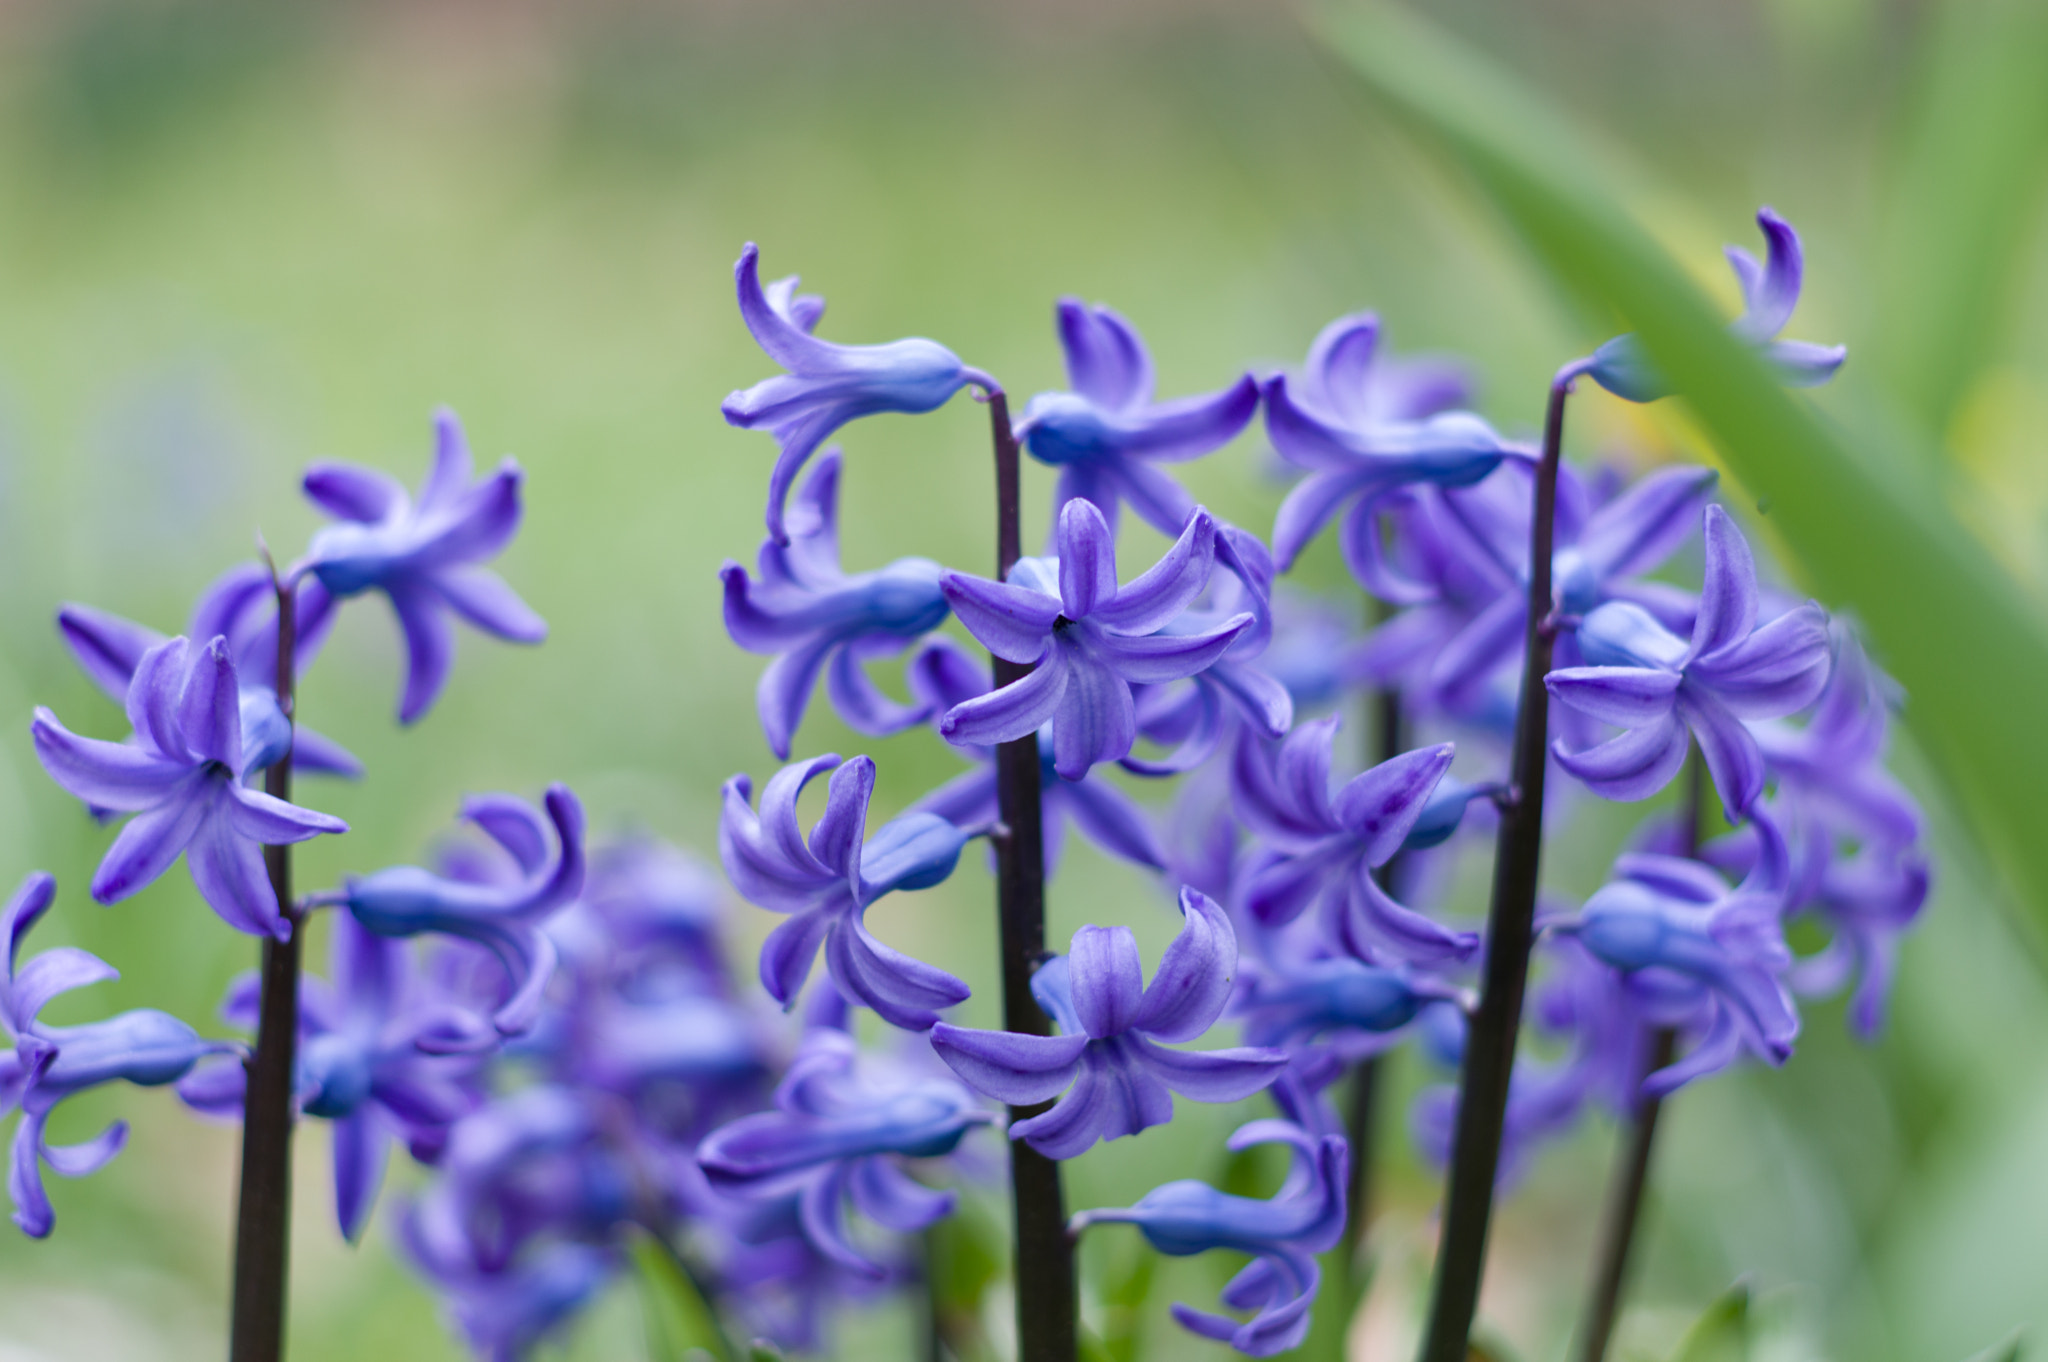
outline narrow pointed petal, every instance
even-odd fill
[[[390,1141],[376,1110],[368,1105],[332,1123],[332,1149],[334,1168],[336,1215],[343,1237],[352,1244],[358,1242],[367,1222],[383,1177]]]
[[[1659,567],[1693,531],[1700,521],[1703,504],[1718,483],[1718,473],[1709,467],[1683,466],[1660,469],[1639,479],[1620,496],[1594,512],[1578,542],[1578,552],[1600,579],[1634,577]]]
[[[1104,927],[1084,926],[1073,937],[1068,960],[1074,1009],[1087,1034],[1095,1038],[1111,1038],[1128,1029],[1138,1014],[1144,994],[1142,966],[1134,934],[1126,927]]]
[[[96,901],[106,905],[120,901],[152,883],[184,852],[206,818],[208,802],[188,795],[140,813],[122,828],[97,869],[90,890]]]
[[[1553,744],[1553,753],[1561,767],[1585,783],[1596,795],[1623,802],[1642,801],[1666,786],[1682,766],[1687,749],[1686,727],[1673,715],[1628,732],[1588,750],[1572,754]]]
[[[230,783],[223,786],[225,813],[236,835],[267,845],[295,844],[322,834],[340,834],[348,831],[348,825],[341,819],[280,800],[263,792]]]
[[[1195,889],[1183,887],[1178,898],[1184,919],[1181,930],[1165,952],[1130,1027],[1159,1040],[1179,1043],[1196,1039],[1212,1026],[1232,997],[1237,961],[1237,941],[1227,916],[1216,902]]]
[[[182,785],[194,778],[192,768],[184,762],[166,758],[133,745],[79,737],[67,730],[50,710],[38,706],[30,729],[38,761],[56,784],[94,807],[123,813],[153,808],[173,798]]]
[[[1752,734],[1729,709],[1710,696],[1688,692],[1680,696],[1679,710],[1698,744],[1729,819],[1739,823],[1762,793],[1766,774],[1762,752]]]
[[[401,580],[388,583],[387,592],[404,638],[407,653],[406,673],[397,714],[401,723],[410,724],[424,715],[443,689],[452,661],[454,643],[452,630],[437,594],[430,588],[412,581]]]
[[[257,844],[237,834],[225,810],[211,813],[200,822],[187,849],[187,866],[204,900],[231,926],[250,935],[271,935],[283,940],[290,935],[290,924],[283,919]]]
[[[1560,669],[1549,674],[1544,683],[1553,697],[1592,718],[1622,727],[1636,727],[1663,719],[1671,713],[1681,678],[1676,672],[1640,667],[1602,666]]]
[[[1087,305],[1074,298],[1062,298],[1057,305],[1056,321],[1071,388],[1094,404],[1115,412],[1151,401],[1154,375],[1149,355],[1134,327],[1111,308]]]
[[[1101,512],[1087,500],[1067,501],[1060,509],[1057,534],[1061,612],[1070,619],[1082,619],[1094,612],[1098,604],[1118,596],[1114,540]]]
[[[1753,554],[1738,528],[1719,506],[1708,506],[1704,519],[1705,561],[1700,603],[1692,637],[1692,657],[1706,657],[1743,639],[1753,630],[1758,606],[1758,592]]]
[[[479,630],[511,642],[536,644],[546,639],[549,626],[497,573],[485,568],[467,567],[446,570],[435,575],[433,582],[454,612]]]
[[[1237,1101],[1269,1086],[1290,1063],[1287,1053],[1277,1049],[1243,1047],[1209,1051],[1176,1051],[1136,1036],[1131,1042],[1141,1054],[1147,1067],[1170,1089],[1190,1099],[1209,1103]]]
[[[1057,650],[1066,679],[1053,714],[1054,768],[1067,780],[1080,780],[1096,764],[1117,760],[1128,754],[1136,738],[1134,705],[1127,681],[1098,659],[1070,645]],[[961,710],[984,703],[976,700]]]
[[[382,520],[409,502],[407,494],[399,481],[380,471],[346,463],[319,462],[309,466],[302,480],[303,493],[320,509],[339,519],[360,523],[372,523]]]
[[[941,590],[963,626],[998,657],[1021,664],[1036,662],[1045,651],[1053,626],[1061,613],[1061,602],[1032,589],[948,572],[941,580]]]
[[[1093,640],[1094,650],[1110,661],[1119,675],[1129,683],[1159,684],[1184,678],[1205,670],[1222,657],[1257,620],[1248,612],[1233,616],[1218,628],[1204,633],[1188,635],[1153,634],[1142,637],[1126,637],[1103,633]]]
[[[1128,635],[1150,634],[1180,615],[1208,583],[1215,561],[1216,520],[1205,510],[1197,508],[1181,529],[1177,540],[1152,568],[1114,591],[1114,599],[1097,610],[1093,617],[1101,626]]]
[[[1009,1032],[972,1030],[940,1022],[930,1030],[932,1049],[968,1085],[984,1095],[1013,1106],[1031,1105],[1055,1098],[1073,1080],[1082,1054],[1090,1042],[1085,1034],[1038,1036]]]
[[[1367,770],[1339,791],[1331,806],[1337,820],[1361,842],[1366,865],[1375,867],[1385,863],[1401,848],[1454,757],[1454,745],[1446,743],[1405,753]]]
[[[1058,712],[1067,690],[1070,670],[1063,655],[1056,650],[1023,678],[997,690],[955,706],[940,719],[939,731],[949,742],[961,745],[992,746],[1034,733]]]
[[[57,613],[60,635],[87,676],[117,703],[124,703],[132,676],[144,653],[165,641],[164,635],[118,616],[83,605],[66,604]]]

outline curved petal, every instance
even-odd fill
[[[56,617],[60,635],[87,676],[117,703],[124,703],[131,678],[145,652],[165,641],[163,634],[107,612],[74,603],[60,607]]]
[[[1101,660],[1091,656],[1078,647],[1068,645],[1056,650],[1066,680],[1052,715],[1054,767],[1059,775],[1069,780],[1081,780],[1094,765],[1127,756],[1136,738],[1134,704],[1128,683]],[[975,700],[954,714],[983,703]]]
[[[1553,754],[1561,767],[1604,798],[1627,802],[1642,800],[1664,788],[1682,767],[1687,750],[1686,727],[1673,715],[1621,735],[1586,751],[1572,754],[1553,743]]]
[[[349,826],[341,819],[289,803],[257,790],[231,783],[223,785],[225,814],[237,834],[266,845],[296,844],[318,835],[346,833]]]
[[[872,936],[856,915],[849,915],[835,923],[825,938],[826,959],[834,982],[849,999],[865,1004],[893,1026],[912,1031],[923,1031],[938,1022],[940,1010],[963,1002],[971,995],[967,985],[947,972],[888,947]]]
[[[1180,932],[1168,947],[1129,1027],[1161,1041],[1188,1042],[1204,1034],[1221,1014],[1233,993],[1238,950],[1235,934],[1226,914],[1214,900],[1190,887],[1180,889],[1179,900],[1184,919]]]
[[[1013,1106],[1028,1106],[1053,1099],[1073,1081],[1082,1055],[1091,1039],[1084,1034],[1040,1036],[1000,1031],[972,1030],[941,1022],[931,1028],[930,1039],[933,1050],[966,1084],[984,1095]]]
[[[1053,626],[1061,613],[1061,602],[1030,588],[987,580],[950,571],[941,578],[941,591],[964,627],[1001,659],[1025,665],[1036,661],[1045,653]]]
[[[434,585],[454,612],[479,630],[510,642],[536,644],[547,638],[548,625],[496,572],[480,567],[446,568],[433,576]]]
[[[187,848],[207,818],[208,800],[188,795],[137,814],[116,837],[96,871],[90,889],[95,900],[105,905],[120,901],[155,881]]]
[[[1072,390],[1100,406],[1116,412],[1149,402],[1153,388],[1153,372],[1149,355],[1135,328],[1115,311],[1105,306],[1089,306],[1072,297],[1061,299],[1057,305],[1056,322]]]
[[[237,833],[226,811],[215,811],[201,821],[187,849],[187,867],[203,898],[228,925],[251,935],[272,935],[281,940],[289,938],[291,926],[282,916],[257,844]]]
[[[1102,850],[1148,868],[1164,870],[1166,855],[1144,811],[1122,791],[1107,783],[1090,778],[1075,782],[1064,782],[1057,792],[1065,810],[1082,832]]]
[[[859,1160],[852,1165],[849,1187],[854,1203],[864,1215],[887,1228],[902,1233],[911,1233],[928,1227],[952,1212],[957,1198],[951,1192],[927,1187],[911,1178],[885,1159],[872,1157]]]
[[[1134,934],[1126,926],[1102,927],[1087,925],[1075,932],[1067,959],[1074,1010],[1088,1036],[1104,1040],[1128,1030],[1140,1010],[1145,993],[1142,966]]]
[[[1659,669],[1621,666],[1598,666],[1560,669],[1546,675],[1545,684],[1552,696],[1577,710],[1603,722],[1631,728],[1658,721],[1671,713],[1681,678],[1678,673]]]
[[[316,462],[308,467],[301,482],[305,495],[324,512],[339,519],[359,523],[375,523],[385,519],[409,506],[409,498],[402,484],[382,471],[358,465],[335,462]]]
[[[785,1009],[793,1005],[811,971],[811,967],[831,925],[832,915],[822,911],[798,913],[771,931],[761,947],[757,973],[764,988]]]
[[[127,812],[151,809],[174,798],[195,773],[189,764],[147,751],[138,746],[81,737],[68,731],[50,710],[38,706],[31,724],[31,734],[38,760],[52,780],[68,792],[99,809]]]
[[[423,716],[443,689],[452,661],[454,643],[452,628],[444,612],[439,594],[417,583],[400,579],[384,584],[406,646],[406,674],[401,693],[398,715],[401,723],[410,724]]]
[[[1754,626],[1758,605],[1758,592],[1753,554],[1737,526],[1721,507],[1710,505],[1704,515],[1705,560],[1700,602],[1692,636],[1691,658],[1707,657],[1748,637]]]
[[[1384,865],[1402,846],[1454,757],[1454,745],[1447,743],[1408,752],[1379,764],[1347,783],[1330,803],[1337,821],[1361,843],[1366,865]]]
[[[1238,613],[1217,629],[1193,635],[1156,634],[1135,638],[1100,632],[1090,642],[1089,651],[1103,657],[1125,681],[1143,684],[1159,684],[1184,678],[1206,670],[1223,656],[1244,632],[1253,627],[1257,618],[1250,613]]]
[[[1111,598],[1095,608],[1093,618],[1100,626],[1127,635],[1150,634],[1166,625],[1185,610],[1208,584],[1215,562],[1216,521],[1208,512],[1198,506],[1180,531],[1174,542],[1154,565],[1132,581],[1110,591]],[[1085,508],[1088,503],[1071,503]]]
[[[1130,1043],[1141,1053],[1148,1068],[1171,1090],[1193,1100],[1209,1103],[1234,1102],[1268,1087],[1291,1062],[1285,1050],[1244,1047],[1206,1051],[1175,1051],[1136,1036]]]
[[[1085,619],[1103,602],[1114,599],[1118,594],[1114,539],[1101,513],[1089,500],[1070,500],[1059,509],[1056,535],[1061,611],[1068,619]]]
[[[337,1221],[344,1238],[352,1244],[359,1241],[380,1187],[391,1141],[376,1110],[367,1105],[332,1123],[332,1148]]]
[[[1664,562],[1699,522],[1703,503],[1719,481],[1715,469],[1695,466],[1661,468],[1637,480],[1625,492],[1593,513],[1577,543],[1578,552],[1597,579],[1629,577],[1653,570]]]
[[[1680,715],[1693,733],[1730,821],[1741,821],[1762,793],[1766,774],[1763,755],[1755,739],[1741,720],[1711,696],[1682,691],[1678,701]]]

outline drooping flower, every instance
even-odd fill
[[[1688,730],[1697,741],[1729,818],[1744,816],[1762,793],[1766,772],[1761,748],[1742,720],[1779,718],[1812,704],[1827,682],[1830,658],[1827,618],[1818,605],[1809,601],[1758,627],[1759,596],[1752,553],[1739,530],[1721,508],[1710,505],[1705,514],[1705,562],[1702,597],[1688,643],[1637,604],[1612,602],[1588,614],[1577,631],[1578,649],[1588,665],[1552,671],[1545,680],[1551,694],[1570,707],[1627,731],[1587,751],[1554,750],[1560,764],[1603,798],[1642,800],[1666,786],[1686,759]]]
[[[1381,380],[1374,362],[1380,324],[1373,314],[1353,314],[1331,323],[1316,337],[1301,375],[1276,374],[1262,384],[1268,434],[1281,457],[1309,473],[1286,497],[1276,519],[1272,546],[1280,569],[1287,572],[1310,540],[1348,502],[1352,508],[1340,531],[1340,545],[1361,581],[1372,576],[1379,556],[1378,502],[1388,492],[1407,485],[1469,486],[1488,476],[1508,456],[1520,453],[1471,412],[1444,410],[1462,396],[1462,385],[1443,381],[1448,375],[1418,384]]]
[[[117,972],[93,955],[72,947],[53,948],[22,964],[19,959],[23,939],[52,903],[56,882],[41,871],[28,876],[0,913],[6,953],[4,975],[0,975],[0,1016],[15,1047],[0,1056],[0,1117],[18,1106],[23,1112],[13,1137],[9,1188],[17,1226],[34,1239],[48,1236],[55,1218],[42,1181],[42,1164],[65,1177],[84,1177],[104,1166],[125,1145],[128,1123],[118,1120],[92,1140],[73,1146],[48,1145],[44,1134],[52,1111],[71,1095],[122,1080],[140,1086],[159,1086],[180,1079],[204,1056],[237,1047],[203,1039],[181,1020],[157,1010],[134,1010],[100,1021],[72,1026],[51,1026],[38,1019],[43,1008],[59,994],[118,977]]]
[[[1020,560],[1004,584],[949,571],[941,582],[962,623],[999,658],[1036,668],[1022,679],[953,708],[940,721],[940,732],[951,742],[991,745],[1023,737],[1052,722],[1055,770],[1077,780],[1094,765],[1127,756],[1137,736],[1131,684],[1157,684],[1190,676],[1212,665],[1255,620],[1243,613],[1210,631],[1184,636],[1163,632],[1207,583],[1215,558],[1216,523],[1197,507],[1158,564],[1127,584],[1118,584],[1113,538],[1099,510],[1078,498],[1063,505],[1058,523],[1058,558]]]
[[[507,547],[522,517],[520,466],[509,457],[485,480],[473,484],[472,454],[456,416],[443,408],[435,416],[436,448],[433,464],[415,502],[396,480],[381,471],[350,464],[321,462],[308,469],[302,487],[310,500],[341,522],[318,531],[292,574],[310,573],[337,600],[375,589],[385,592],[400,625],[407,652],[407,670],[399,707],[400,722],[410,723],[425,715],[445,683],[455,647],[450,614],[485,632],[512,642],[534,644],[546,638],[547,624],[494,572],[480,565]]]
[[[810,1027],[775,1096],[776,1110],[745,1116],[712,1132],[698,1147],[697,1158],[714,1189],[754,1199],[798,1195],[802,1232],[817,1250],[847,1267],[879,1279],[886,1270],[863,1255],[848,1236],[843,1207],[848,1199],[869,1219],[900,1234],[921,1231],[953,1211],[955,1194],[926,1186],[905,1174],[899,1160],[935,1158],[951,1153],[968,1131],[995,1120],[959,1083],[935,1075],[877,1072],[878,1057],[861,1057],[851,1035],[833,1026]]]
[[[918,414],[936,410],[966,385],[997,393],[1001,389],[989,375],[966,365],[944,346],[928,339],[910,338],[877,345],[842,345],[819,340],[810,333],[824,308],[819,298],[795,295],[794,276],[763,290],[758,274],[758,247],[748,242],[734,268],[741,317],[761,349],[787,372],[727,396],[721,409],[729,424],[745,429],[768,428],[779,442],[780,451],[770,479],[766,521],[771,540],[785,542],[784,506],[796,476],[813,452],[838,429],[856,418],[884,412]]]
[[[1830,380],[1846,359],[1846,347],[1778,339],[1797,304],[1803,281],[1803,252],[1799,237],[1792,226],[1767,206],[1760,209],[1756,217],[1767,243],[1767,262],[1760,264],[1750,252],[1732,245],[1723,248],[1743,292],[1745,311],[1729,328],[1735,337],[1757,351],[1780,383],[1795,387],[1817,386]],[[1565,374],[1584,373],[1623,400],[1645,404],[1671,394],[1672,388],[1657,370],[1632,332],[1607,341],[1592,356],[1566,367]]]
[[[828,450],[811,474],[790,516],[790,541],[764,540],[758,559],[759,581],[752,581],[742,566],[729,560],[722,569],[726,630],[743,649],[774,655],[757,688],[757,711],[772,751],[786,761],[793,736],[821,672],[837,713],[856,731],[885,737],[931,719],[931,705],[901,705],[880,691],[865,672],[868,659],[897,654],[942,623],[951,611],[939,584],[944,568],[927,558],[904,558],[871,572],[848,576],[838,566],[837,491],[841,461],[837,450]]]
[[[1463,991],[1444,981],[1405,967],[1367,963],[1344,955],[1297,959],[1284,956],[1250,966],[1232,1010],[1250,1044],[1294,1049],[1317,1041],[1330,1046],[1353,1062],[1384,1050],[1432,1004],[1465,1001]]]
[[[1286,1182],[1273,1198],[1262,1200],[1232,1195],[1191,1179],[1157,1186],[1131,1207],[1089,1210],[1070,1221],[1072,1234],[1101,1223],[1133,1223],[1157,1251],[1174,1256],[1189,1256],[1217,1249],[1251,1254],[1254,1258],[1224,1289],[1221,1302],[1230,1309],[1255,1311],[1248,1322],[1175,1303],[1173,1316],[1185,1328],[1252,1356],[1271,1356],[1299,1346],[1307,1333],[1321,1274],[1315,1255],[1335,1246],[1345,1231],[1348,1146],[1340,1134],[1315,1136],[1292,1122],[1260,1119],[1237,1129],[1227,1144],[1234,1152],[1265,1143],[1285,1143],[1294,1157]]]
[[[96,809],[135,815],[117,835],[94,876],[90,892],[107,905],[136,893],[159,877],[182,853],[200,894],[229,925],[251,934],[287,938],[291,927],[281,914],[258,848],[300,842],[319,834],[346,832],[343,821],[283,801],[243,785],[255,753],[244,742],[240,686],[226,638],[196,645],[177,637],[148,649],[137,663],[124,701],[135,736],[128,743],[82,738],[66,729],[47,708],[38,707],[30,729],[39,759],[52,780]]]
[[[1067,298],[1058,303],[1057,319],[1071,390],[1034,395],[1016,426],[1016,436],[1036,459],[1061,469],[1055,506],[1081,499],[1095,506],[1113,531],[1122,502],[1128,501],[1137,515],[1165,535],[1178,535],[1196,506],[1192,498],[1171,475],[1154,465],[1195,459],[1229,442],[1250,422],[1259,401],[1257,381],[1248,373],[1220,392],[1161,403],[1153,402],[1154,377],[1150,356],[1135,329],[1113,310]]]
[[[1101,1140],[1117,1139],[1172,1120],[1172,1092],[1203,1103],[1236,1101],[1270,1084],[1288,1061],[1279,1050],[1243,1047],[1200,1052],[1171,1050],[1164,1044],[1197,1040],[1218,1019],[1230,999],[1237,960],[1236,937],[1223,910],[1205,895],[1184,887],[1179,898],[1185,922],[1147,987],[1135,938],[1127,927],[1084,927],[1073,936],[1070,955],[1049,958],[1033,975],[1032,993],[1061,1031],[1051,1036],[966,1029],[942,1023],[932,1029],[932,1047],[972,1088],[1015,1107],[1058,1099],[1048,1111],[1012,1124],[1009,1133],[1052,1159],[1073,1158]]]
[[[1239,742],[1231,768],[1234,799],[1240,817],[1262,843],[1244,868],[1243,903],[1256,920],[1268,925],[1286,924],[1317,904],[1331,942],[1359,959],[1375,962],[1383,951],[1417,965],[1467,960],[1479,946],[1477,934],[1450,929],[1395,901],[1371,874],[1402,849],[1448,769],[1454,752],[1450,743],[1418,749],[1375,766],[1331,794],[1330,761],[1339,718],[1332,716],[1299,726],[1276,746],[1249,739]]]
[[[508,795],[472,796],[464,802],[460,815],[497,841],[517,862],[522,878],[506,885],[452,879],[417,866],[397,866],[346,879],[340,891],[310,897],[309,902],[346,908],[359,925],[378,936],[398,939],[433,933],[473,943],[494,955],[504,974],[503,997],[496,1003],[488,1026],[465,1036],[452,1018],[447,1031],[432,1043],[439,1048],[455,1050],[495,1044],[498,1037],[521,1035],[534,1025],[557,955],[541,924],[581,892],[585,870],[583,809],[568,787],[555,784],[544,795],[545,818],[527,802]]]
[[[750,903],[791,917],[771,933],[762,947],[758,972],[764,989],[785,1007],[793,1005],[822,946],[832,981],[848,998],[868,1006],[893,1025],[922,1031],[937,1021],[937,1011],[967,999],[968,987],[950,974],[887,947],[869,933],[862,919],[868,906],[889,892],[933,887],[950,876],[971,833],[931,813],[907,813],[885,825],[863,843],[862,836],[875,778],[874,762],[863,755],[842,764],[836,753],[785,766],[763,788],[758,815],[751,805],[752,780],[736,775],[724,785],[720,838],[721,857],[731,883]],[[806,841],[797,820],[797,799],[811,778],[832,771],[825,810]]]

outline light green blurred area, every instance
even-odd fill
[[[1145,330],[1167,395],[1218,387],[1245,366],[1292,362],[1336,313],[1377,306],[1397,346],[1467,355],[1496,423],[1531,429],[1551,370],[1600,340],[1463,184],[1365,105],[1284,8],[1256,2],[828,5],[157,4],[16,6],[0,18],[0,714],[0,879],[49,868],[61,899],[32,944],[78,943],[108,958],[124,978],[61,1004],[60,1021],[149,1004],[201,1022],[255,949],[209,915],[181,871],[112,910],[83,894],[107,836],[40,775],[25,734],[32,703],[102,736],[121,722],[56,645],[52,609],[76,599],[174,629],[205,582],[266,539],[289,556],[314,525],[295,476],[313,458],[363,460],[417,481],[437,403],[460,412],[481,460],[514,454],[528,472],[527,528],[500,566],[554,630],[535,651],[466,636],[447,695],[414,731],[395,728],[396,634],[377,603],[353,606],[304,689],[301,716],[367,761],[362,785],[307,781],[301,798],[353,824],[299,855],[304,884],[426,855],[465,791],[571,783],[603,829],[643,825],[708,853],[724,777],[774,768],[752,718],[758,662],[725,641],[714,573],[757,545],[770,440],[724,426],[718,400],[768,372],[732,308],[729,267],[743,241],[826,297],[832,339],[935,335],[1022,395],[1061,383],[1050,307],[1065,292],[1112,303]],[[1940,887],[1903,959],[1894,1024],[1874,1048],[1846,1040],[1839,1006],[1815,1006],[1792,1064],[1705,1083],[1673,1102],[1625,1355],[1660,1356],[1735,1275],[1754,1272],[1777,1358],[1958,1360],[2048,1311],[2048,989],[1962,829],[1937,807]],[[1851,345],[1850,392],[1886,345],[1878,304],[1898,217],[1889,196],[1944,8],[1820,0],[1647,7],[1596,0],[1457,0],[1436,12],[1652,169],[1633,208],[1731,305],[1719,243],[1752,241],[1755,206],[1773,203],[1805,234],[1810,272],[1794,335]],[[72,1103],[58,1139],[128,1116],[131,1146],[104,1174],[54,1186],[59,1228],[44,1245],[0,1234],[0,1358],[203,1358],[220,1354],[235,1140],[158,1094],[121,1090]],[[2048,500],[2048,241],[2034,196],[1944,411],[1957,508],[2032,590],[2041,590]],[[935,416],[870,420],[846,433],[845,556],[857,568],[910,552],[985,571],[992,521],[984,413],[963,398]],[[461,1356],[376,1223],[361,1250],[338,1242],[318,1126],[302,1142],[293,1357],[401,1361]],[[1599,1122],[1540,1160],[1501,1218],[1485,1316],[1521,1358],[1560,1357],[1579,1298],[1611,1131]],[[1385,1116],[1381,1276],[1355,1337],[1361,1357],[1399,1356],[1426,1278],[1434,1180],[1415,1162],[1397,1108]],[[976,984],[970,1020],[992,1021],[994,945],[988,878],[974,855],[946,887],[877,907],[876,931]],[[1076,1205],[1127,1201],[1164,1178],[1220,1174],[1222,1136],[1249,1112],[1184,1105],[1175,1123],[1071,1164]],[[1051,901],[1054,942],[1085,921],[1133,923],[1153,960],[1174,926],[1160,890],[1073,843]],[[1573,409],[1573,450],[1633,464],[1708,454],[1674,414],[1588,397]],[[871,744],[813,713],[797,748],[877,754],[883,816],[961,767],[927,734]],[[1279,494],[1251,437],[1188,472],[1219,513],[1263,527]],[[1616,810],[1582,806],[1550,862],[1559,892],[1590,890],[1627,827]],[[1164,1322],[1165,1301],[1210,1299],[1232,1264],[1170,1263],[1149,1308],[1151,1357],[1224,1356]],[[568,1356],[635,1360],[645,1349],[631,1299],[606,1300],[566,1344]],[[910,1356],[907,1317],[850,1317],[838,1357]],[[1027,470],[1028,539],[1043,534],[1050,477]],[[1090,1268],[1133,1251],[1115,1229],[1089,1239]],[[767,917],[735,908],[742,971]],[[1298,575],[1338,588],[1326,550]],[[1159,542],[1127,534],[1126,572]]]

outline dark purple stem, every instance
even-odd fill
[[[283,1357],[287,1303],[293,1082],[300,975],[300,918],[293,904],[290,846],[266,846],[263,853],[270,883],[291,934],[286,940],[265,939],[261,955],[261,1000],[256,1048],[248,1062],[234,1262],[230,1362],[276,1362]],[[293,722],[295,683],[295,612],[293,587],[277,582],[278,641],[276,700],[288,724]],[[291,795],[292,754],[289,747],[265,772],[265,792],[287,802]]]
[[[1001,834],[991,838],[996,857],[1004,1026],[1012,1032],[1047,1035],[1050,1025],[1029,990],[1032,974],[1045,953],[1043,836],[1038,742],[1035,733],[999,746],[995,757]],[[1010,1145],[1015,1237],[1015,1278],[1020,1362],[1074,1362],[1077,1346],[1077,1306],[1072,1246],[1068,1238],[1059,1165],[1020,1141]],[[998,579],[1005,579],[1022,554],[1020,452],[1010,422],[1005,394],[993,389],[988,397],[996,463]],[[1022,679],[1032,668],[992,657],[995,684],[1000,687]],[[1044,1110],[1041,1106],[1010,1108],[1011,1124]]]
[[[1546,676],[1549,670],[1554,636],[1552,573],[1554,515],[1565,408],[1577,366],[1566,366],[1551,383],[1532,513],[1524,668],[1514,739],[1510,790],[1500,816],[1482,991],[1468,1030],[1432,1305],[1420,1357],[1423,1362],[1466,1362],[1469,1336],[1480,1294],[1503,1129],[1531,951],[1542,843],[1542,820],[1548,732]]]

